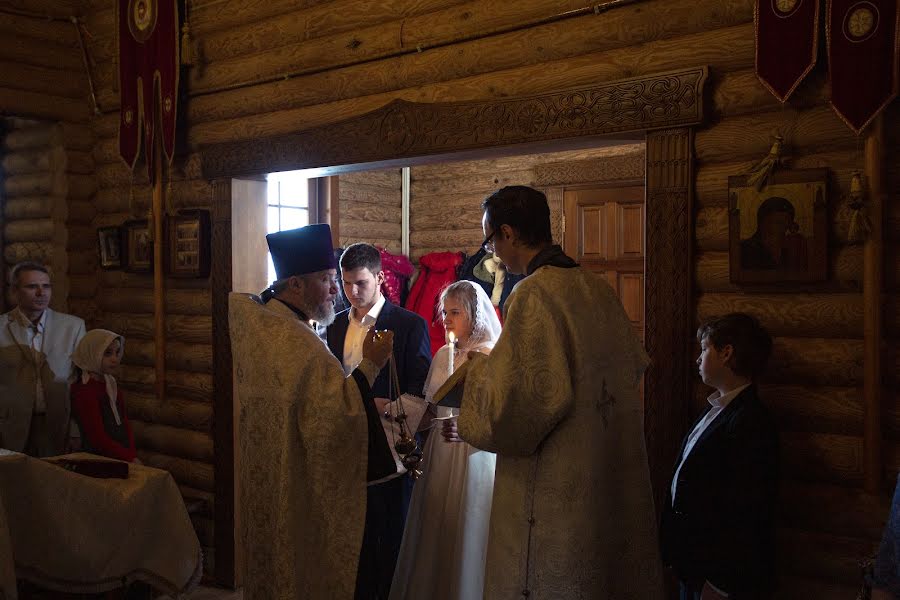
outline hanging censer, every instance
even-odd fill
[[[404,466],[414,480],[423,474],[418,468],[421,460],[421,454],[417,452],[418,448],[417,442],[409,430],[407,422],[407,416],[400,391],[399,380],[394,353],[392,353],[389,360],[390,375],[388,396],[392,401],[396,399],[396,414],[391,410],[389,415],[390,419],[398,424],[400,432],[399,437],[393,438],[394,447]],[[394,428],[392,426],[391,430],[393,435]]]

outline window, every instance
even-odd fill
[[[267,176],[267,233],[271,233],[301,227],[310,224],[309,197],[309,179],[299,171],[272,173]],[[269,282],[274,281],[276,277],[273,262],[269,253],[268,258],[268,274]]]

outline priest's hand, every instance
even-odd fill
[[[366,334],[363,344],[362,357],[370,360],[381,369],[386,365],[392,352],[393,336],[393,332],[385,330],[376,332],[372,327]]]
[[[376,408],[379,414],[382,414],[386,417],[390,415],[388,411],[391,400],[385,398],[375,397],[374,401]]]
[[[443,422],[441,434],[444,438],[445,442],[454,443],[463,442],[462,438],[459,436],[457,424],[457,420],[454,418],[452,419],[448,419]]]

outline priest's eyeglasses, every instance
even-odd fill
[[[481,248],[490,253],[494,253],[495,248],[494,247],[494,242],[492,241],[495,234],[496,230],[492,231],[484,240],[481,245]]]

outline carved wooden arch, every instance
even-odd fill
[[[227,291],[231,291],[231,178],[253,176],[270,172],[413,159],[484,149],[585,137],[647,132],[646,168],[647,208],[645,343],[653,361],[645,381],[645,429],[652,476],[659,507],[687,418],[690,393],[692,302],[691,220],[693,136],[690,128],[703,122],[703,96],[707,67],[697,67],[529,96],[476,102],[418,104],[398,100],[372,112],[332,124],[278,136],[218,144],[201,148],[203,176],[215,181],[212,290],[215,382],[226,382],[216,393],[216,578],[223,583],[235,582],[233,456],[228,456],[234,440],[231,355],[228,328]]]

